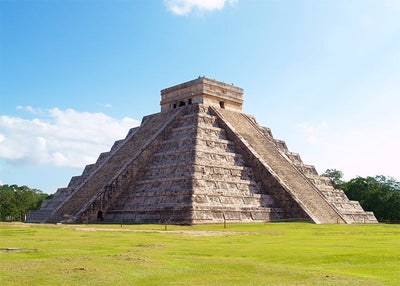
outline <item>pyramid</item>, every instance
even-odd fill
[[[29,212],[27,221],[41,223],[47,222],[76,221],[119,223],[154,223],[193,224],[232,222],[261,222],[301,220],[317,223],[378,223],[373,213],[364,211],[358,202],[349,200],[343,191],[333,187],[329,179],[318,175],[313,166],[304,164],[298,154],[289,151],[284,141],[275,139],[269,129],[259,125],[254,117],[242,112],[243,89],[203,77],[165,89],[161,91],[161,112],[144,117],[139,127],[131,129],[125,139],[116,141],[109,152],[102,153],[95,164],[86,166],[81,176],[73,177],[67,187],[59,189],[52,199],[43,201],[40,210]]]

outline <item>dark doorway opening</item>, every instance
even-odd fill
[[[223,108],[224,110],[225,106],[225,105],[223,101],[220,101],[219,103],[221,108]]]
[[[98,222],[103,221],[104,221],[103,214],[103,212],[102,211],[98,211],[97,216],[97,220]]]

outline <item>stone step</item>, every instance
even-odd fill
[[[358,213],[344,213],[344,217],[345,217],[347,223],[378,223],[373,213],[371,212],[362,212]]]
[[[82,184],[83,180],[82,176],[73,176],[70,181],[67,187],[70,188],[76,188]]]
[[[96,168],[101,165],[104,161],[108,159],[111,154],[111,152],[104,152],[100,154],[95,164],[95,168]]]
[[[327,199],[331,199],[337,201],[349,201],[347,197],[343,191],[342,190],[332,189],[334,190],[325,191],[321,191],[321,192]]]
[[[306,176],[318,176],[318,174],[314,166],[310,165],[308,165],[301,163],[296,163],[298,162],[294,163],[295,167],[300,171]]]
[[[52,210],[37,210],[33,211],[28,211],[27,217],[26,220],[27,223],[44,223],[48,217],[49,216],[52,214]]]
[[[199,114],[198,120],[199,126],[208,126],[219,127],[218,125],[218,121],[217,117],[209,114],[203,113],[204,114]]]
[[[180,138],[176,138],[169,140],[164,141],[160,144],[160,148],[158,152],[158,153],[174,151],[180,151],[184,149],[193,148],[195,147],[196,143],[196,139],[195,137],[191,137],[185,138],[187,137],[182,137]]]
[[[70,188],[59,188],[54,195],[53,198],[49,199],[43,201],[40,209],[42,210],[47,209],[53,209],[53,210],[69,198],[74,191],[74,189]]]
[[[329,178],[321,176],[315,175],[307,175],[308,180],[310,180],[313,184],[319,188],[320,186],[324,187],[325,186],[332,186],[331,180]]]
[[[250,193],[259,193],[260,188],[258,184],[254,181],[238,180],[231,180],[227,181],[225,180],[211,179],[205,176],[199,178],[197,174],[193,179],[193,188],[196,190],[202,190],[203,188],[207,189],[212,190],[217,193],[219,189],[235,190],[238,189],[240,190],[248,188]]]
[[[125,141],[125,139],[120,139],[122,140],[115,141],[110,151],[111,153],[116,151]]]
[[[210,194],[204,195],[199,195],[197,194],[193,196],[193,204],[197,206],[202,205],[216,206],[225,208],[227,206],[233,205],[239,207],[246,207],[250,208],[259,207],[261,203],[263,207],[274,207],[274,202],[270,195],[266,195],[264,196],[260,194],[257,196],[248,197],[242,196],[214,196]]]
[[[193,163],[195,156],[195,152],[194,148],[190,147],[187,147],[180,150],[167,151],[163,151],[153,154],[151,161],[149,165],[152,166],[160,166],[173,163],[181,163],[185,162],[189,163]]]
[[[164,177],[177,176],[183,176],[194,172],[198,175],[198,179],[201,176],[215,176],[216,179],[221,178],[226,178],[228,181],[231,178],[239,178],[242,180],[254,180],[251,169],[247,167],[239,166],[231,166],[227,165],[221,166],[199,165],[195,165],[187,164],[181,162],[177,163],[178,162],[168,165],[160,166],[156,166],[152,165],[146,172],[145,177],[160,178]]]
[[[155,179],[162,178],[166,178],[178,176],[179,177],[184,176],[191,173],[194,169],[193,165],[181,163],[179,163],[179,165],[175,164],[171,164],[169,167],[165,166],[160,167],[156,168],[152,167],[146,171],[145,177],[149,177]]]
[[[148,190],[143,191],[145,192],[140,192],[133,190],[125,194],[121,197],[122,199],[121,201],[133,200],[138,197],[147,197],[151,198],[157,195],[164,196],[183,196],[192,195],[192,190],[187,188],[186,189],[172,190],[168,189]]]
[[[88,164],[90,165],[86,165],[82,174],[83,175],[81,175],[84,180],[90,176],[96,168],[97,167],[99,167],[95,164]]]
[[[208,148],[214,151],[215,152],[222,152],[235,153],[235,151],[233,143],[227,140],[217,138],[209,139],[202,138],[198,138],[197,141],[197,146],[195,147],[199,148],[199,147],[203,149]]]
[[[184,138],[191,138],[189,137],[195,138],[196,136],[196,125],[189,125],[185,126],[181,126],[173,128],[169,136],[171,138],[177,139]]]
[[[131,128],[128,132],[128,133],[125,138],[124,141],[130,137],[138,131],[139,127],[133,127],[135,128]],[[152,118],[155,115],[151,115],[144,117],[142,120],[142,124],[146,121],[145,118],[148,120]]]
[[[165,178],[147,178],[141,179],[135,183],[134,192],[147,192],[159,190],[179,190],[186,189],[190,187],[190,179],[188,176],[184,177],[181,176],[177,177],[171,177]]]
[[[193,219],[194,223],[222,223],[225,221],[251,222],[258,221],[270,221],[279,220],[283,219],[284,215],[282,209],[264,208],[266,209],[254,210],[242,210],[220,211],[212,209],[196,210],[193,211]]]
[[[346,203],[346,201],[338,202],[334,202],[333,204],[336,208],[344,213],[360,212],[364,212],[364,211],[361,206],[357,201],[349,201],[349,199]]]
[[[299,154],[297,153],[292,152],[288,151],[284,153],[286,154],[286,156],[295,164],[300,164],[300,165],[304,163],[302,161]]]
[[[158,196],[154,198],[144,197],[138,197],[133,200],[129,201],[122,205],[118,208],[112,209],[107,211],[107,213],[115,212],[121,210],[134,210],[139,211],[151,209],[155,210],[155,209],[175,207],[185,206],[183,205],[190,206],[191,204],[191,200],[190,196],[176,196],[171,199],[171,197],[164,196]]]
[[[209,162],[221,162],[236,162],[236,159],[241,159],[240,161],[241,165],[244,165],[243,157],[244,156],[240,154],[235,152],[222,152],[216,151],[211,148],[208,148],[204,146],[198,146],[196,149],[196,158],[199,159],[206,159],[208,163]]]
[[[288,148],[285,142],[285,141],[277,139],[274,139],[273,141],[275,145],[279,150],[283,152],[287,152],[288,150]]]
[[[155,210],[133,211],[121,211],[109,213],[105,214],[104,222],[120,222],[121,220],[126,223],[164,223],[166,220],[169,223],[180,223],[178,224],[192,223],[191,216],[191,212],[192,212],[190,207],[185,206],[183,207],[175,207],[171,209],[165,210]]]
[[[260,128],[264,135],[270,139],[272,139],[270,140],[274,139],[270,128],[259,126],[262,128]]]
[[[198,113],[190,113],[183,116],[181,122],[180,120],[180,125],[183,126],[190,125],[205,124],[218,127],[217,126],[217,122],[216,117],[206,113],[202,112]]]
[[[202,126],[200,124],[197,129],[197,137],[199,138],[210,139],[214,139],[214,138],[227,140],[226,134],[224,129],[217,127],[207,127],[206,125]]]

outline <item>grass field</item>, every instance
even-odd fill
[[[225,230],[223,225],[179,226],[169,226],[167,231],[160,225],[74,225],[40,225],[16,223],[0,223],[0,285],[213,285],[217,284],[226,285],[400,285],[400,225],[317,225],[305,223],[245,224],[229,224]]]

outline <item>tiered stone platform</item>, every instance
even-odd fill
[[[377,223],[373,213],[364,211],[358,202],[349,201],[343,191],[334,189],[329,180],[318,175],[314,167],[303,163],[298,154],[290,152],[284,142],[273,138],[271,131],[267,128],[259,126],[254,118],[241,112],[243,89],[206,78],[198,79],[163,90],[161,104],[162,112],[143,118],[141,126],[130,131],[125,139],[117,141],[109,152],[102,153],[96,163],[87,166],[81,176],[73,177],[67,188],[59,189],[53,198],[42,203],[41,210],[28,213],[27,222],[87,221],[152,223],[198,224],[202,223],[275,221],[297,219],[309,220],[318,223]]]

